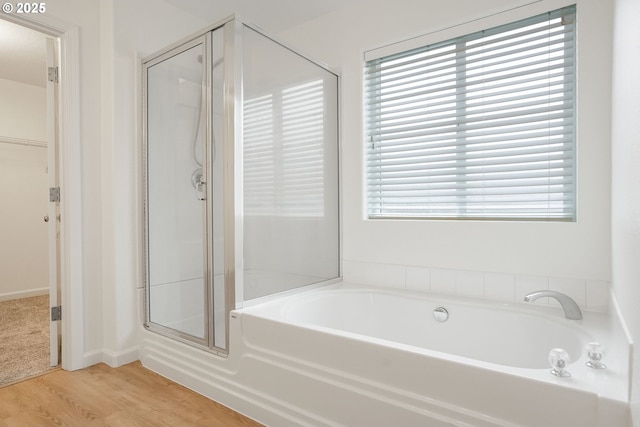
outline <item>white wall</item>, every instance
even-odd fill
[[[365,211],[363,88],[363,51],[428,33],[431,41],[439,41],[562,7],[574,2],[545,0],[518,8],[513,7],[530,2],[509,0],[438,2],[427,2],[420,0],[398,0],[391,2],[360,2],[279,35],[293,47],[329,64],[342,73],[342,171],[343,243],[345,264],[364,262],[540,276],[608,281],[611,275],[610,246],[610,109],[611,4],[597,0],[578,0],[579,49],[578,80],[578,221],[574,223],[533,222],[421,221],[366,220]]]
[[[146,0],[126,1],[101,0],[101,4],[102,100],[102,120],[101,151],[102,186],[101,215],[103,219],[100,239],[103,256],[102,287],[101,303],[104,311],[103,342],[105,361],[115,366],[137,358],[138,332],[141,322],[137,309],[138,297],[144,284],[143,279],[141,251],[142,235],[142,184],[141,132],[138,127],[141,112],[140,89],[140,62],[142,58],[187,36],[210,24],[161,1]]]
[[[46,92],[43,88],[0,78],[0,162],[0,237],[0,300],[25,297],[48,292],[48,237],[47,224],[42,220],[48,209],[47,150],[46,146],[12,144],[7,142],[2,142],[2,138],[46,142]]]
[[[633,0],[616,0],[615,5],[613,71],[612,132],[612,250],[613,288],[635,343],[640,343],[640,262],[640,181],[640,83],[638,79],[640,73],[640,2]],[[634,377],[632,399],[634,410],[634,425],[640,425],[640,352],[635,350]]]
[[[0,300],[18,298],[48,293],[48,229],[43,217],[48,211],[47,147],[24,146],[4,143],[0,142],[0,216],[0,296]]]
[[[0,79],[0,92],[2,95],[0,98],[0,136],[10,137],[38,141],[46,141],[46,88],[26,84],[6,79]]]

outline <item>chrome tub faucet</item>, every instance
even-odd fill
[[[526,302],[532,302],[542,297],[549,297],[557,300],[563,308],[566,318],[574,320],[582,320],[582,313],[578,305],[572,298],[565,294],[556,291],[546,290],[538,290],[525,295],[524,300]]]

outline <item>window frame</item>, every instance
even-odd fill
[[[365,53],[365,74],[364,103],[365,110],[366,154],[367,158],[365,172],[367,200],[365,206],[367,219],[411,219],[462,220],[535,221],[564,221],[575,222],[577,218],[577,102],[576,80],[577,76],[577,47],[575,31],[577,10],[576,5],[566,7],[494,27],[487,30],[479,31],[435,43],[425,44],[407,49],[397,47],[390,52],[388,47],[379,49],[382,53],[377,54]],[[570,172],[564,172],[566,177],[570,175],[569,181],[558,194],[570,196],[570,203],[561,202],[561,206],[568,205],[571,210],[555,215],[549,211],[545,214],[498,215],[494,214],[470,215],[463,213],[442,215],[438,214],[425,214],[427,208],[418,211],[418,214],[397,214],[389,213],[383,208],[372,208],[372,196],[375,192],[372,187],[381,186],[382,177],[377,185],[374,181],[375,167],[371,167],[371,154],[376,148],[376,142],[371,129],[377,126],[372,120],[379,112],[381,102],[371,104],[371,97],[376,98],[376,89],[381,90],[375,78],[367,80],[367,73],[375,66],[379,68],[399,58],[405,58],[417,52],[435,51],[444,47],[468,42],[523,28],[545,20],[546,16],[547,20],[563,18],[562,27],[569,23],[573,30],[573,36],[568,39],[571,43],[568,49],[571,61],[568,65],[563,65],[563,69],[570,69],[571,73],[566,92],[571,94],[571,98],[568,102],[571,106],[569,124],[562,125],[568,129],[571,136],[570,147],[563,149],[571,155]],[[457,51],[455,68],[459,67],[459,59],[466,61],[467,49],[456,46]],[[465,110],[465,102],[456,98],[456,109]],[[454,147],[459,148],[461,138],[457,134]],[[383,199],[382,190],[378,190],[378,198]],[[458,213],[465,203],[458,203]],[[455,116],[457,121],[460,117],[466,120],[468,116]],[[457,69],[455,75],[462,73]],[[456,97],[460,96],[456,88]],[[550,191],[546,194],[557,194]],[[565,17],[571,19],[564,22]]]

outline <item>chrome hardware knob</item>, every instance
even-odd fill
[[[550,371],[553,375],[560,377],[569,377],[572,375],[566,369],[566,368],[570,361],[568,353],[564,349],[558,348],[553,348],[549,353],[549,362],[552,368]]]
[[[604,350],[603,345],[597,342],[589,342],[586,347],[587,351],[587,355],[590,360],[584,363],[585,365],[591,368],[596,369],[605,369],[606,365],[601,362],[604,355]]]
[[[49,217],[48,215],[44,215],[44,219],[43,217],[45,223],[49,222]]]

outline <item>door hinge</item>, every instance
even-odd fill
[[[56,83],[60,82],[59,81],[59,67],[48,67],[48,81]]]
[[[60,187],[50,187],[49,190],[50,202],[60,202]]]
[[[55,307],[51,307],[51,321],[57,321],[61,320],[62,316],[61,311],[61,306],[57,306]]]

